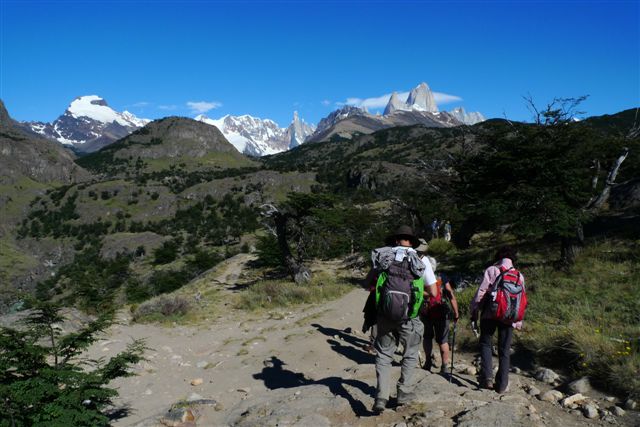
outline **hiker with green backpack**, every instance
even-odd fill
[[[372,261],[375,272],[371,277],[377,277],[375,285],[375,301],[377,313],[377,334],[374,344],[376,355],[375,361],[377,382],[376,396],[373,411],[379,413],[384,411],[389,401],[391,384],[390,377],[393,356],[397,348],[396,337],[404,348],[401,365],[401,375],[397,385],[397,406],[409,403],[414,397],[412,392],[414,372],[418,364],[419,350],[424,328],[418,316],[424,296],[426,270],[433,276],[430,265],[426,266],[419,258],[415,249],[420,243],[409,226],[401,226],[385,240],[387,246],[372,250]],[[430,292],[435,280],[426,283]]]
[[[423,346],[425,353],[425,361],[423,368],[431,373],[432,363],[432,351],[434,338],[439,346],[441,359],[440,373],[445,375],[450,359],[449,337],[450,319],[457,323],[459,316],[458,306],[452,286],[446,278],[439,273],[436,277],[436,283],[434,287],[436,290],[436,295],[426,297],[422,305],[420,316],[425,328]],[[432,268],[435,271],[437,264],[436,260],[432,257],[426,257]],[[420,246],[417,250],[420,252]]]

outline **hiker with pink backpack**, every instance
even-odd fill
[[[513,328],[521,329],[527,302],[523,275],[513,266],[517,259],[517,252],[512,246],[504,246],[498,250],[494,259],[495,264],[485,270],[483,280],[471,303],[471,315],[472,327],[476,330],[476,323],[480,314],[480,337],[479,342],[481,358],[481,375],[480,384],[482,388],[493,389],[499,393],[504,393],[508,385],[508,377],[510,369],[510,349],[512,338]],[[494,383],[492,360],[492,337],[498,330],[498,350],[499,366]]]

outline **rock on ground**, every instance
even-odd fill
[[[575,394],[576,393],[585,393],[590,392],[592,388],[589,380],[588,377],[583,377],[581,378],[570,383],[569,383],[568,387],[571,392]]]
[[[540,368],[536,373],[535,378],[540,381],[549,384],[553,384],[555,381],[559,379],[559,375],[552,370],[547,368]]]

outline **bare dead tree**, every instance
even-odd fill
[[[629,149],[624,146],[622,153],[617,157],[608,173],[604,188],[602,190],[598,195],[591,198],[587,204],[585,209],[588,211],[595,211],[601,209],[602,207],[608,200],[612,186],[616,184],[615,183],[620,167],[629,154]],[[592,180],[592,187],[597,183],[597,178],[595,178],[595,184]],[[598,169],[599,167],[599,161],[598,163]]]
[[[278,242],[278,245],[283,256],[283,261],[287,270],[296,284],[303,284],[309,282],[312,276],[310,269],[305,266],[298,260],[294,257],[291,251],[288,240],[287,231],[288,223],[293,218],[291,214],[280,209],[272,204],[262,204],[261,209],[262,216],[270,219],[274,222],[274,227],[268,227],[274,232]]]
[[[551,126],[556,125],[574,120],[580,115],[585,114],[585,111],[580,111],[576,108],[589,97],[586,95],[573,98],[555,98],[547,104],[545,108],[541,110],[536,105],[530,93],[527,96],[523,96],[528,110],[532,113],[534,122],[539,125]]]

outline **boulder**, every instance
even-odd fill
[[[624,408],[627,410],[635,410],[637,406],[637,403],[632,399],[628,399],[625,401]]]
[[[529,415],[529,411],[526,406],[520,405],[515,405],[511,402],[502,402],[496,401],[470,410],[464,413],[458,420],[456,427],[475,427],[492,425],[499,426],[531,426],[532,424]]]
[[[592,390],[592,388],[588,377],[583,377],[568,384],[568,389],[573,393],[586,393]]]

